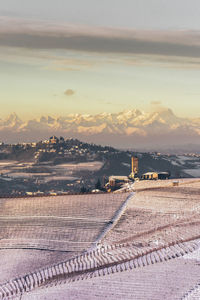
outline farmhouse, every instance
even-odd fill
[[[159,180],[169,179],[170,175],[168,172],[146,172],[148,173],[144,173],[141,177],[142,180],[156,180],[161,179]]]
[[[132,182],[131,181],[127,176],[113,176],[113,175],[109,177],[109,181],[108,182],[105,186],[105,187],[107,190],[108,191],[114,190],[120,188],[123,184],[128,183]]]

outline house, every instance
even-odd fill
[[[121,188],[121,187],[123,184],[133,182],[127,177],[129,176],[110,176],[109,179],[108,183],[105,186],[106,190],[110,192],[110,191]]]
[[[158,180],[158,179],[162,180],[169,179],[170,175],[169,172],[146,172],[148,173],[144,173],[141,177],[142,180]]]
[[[50,136],[49,143],[51,144],[55,144],[59,142],[59,140],[56,136],[52,136],[51,138]]]

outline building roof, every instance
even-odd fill
[[[128,176],[119,176],[115,175],[117,176],[113,175],[109,177],[109,180],[123,180],[121,181],[125,180],[129,180]]]
[[[141,175],[148,175],[159,174],[156,172],[147,172],[145,173]]]

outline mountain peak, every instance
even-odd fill
[[[15,112],[14,112],[9,115],[8,116],[3,122],[3,125],[6,126],[11,126],[13,127],[19,125],[23,123],[21,119],[19,118]]]
[[[107,112],[94,115],[90,114],[67,114],[61,117],[42,116],[37,119],[31,119],[26,122],[22,122],[15,113],[10,114],[6,119],[0,121],[0,135],[6,137],[9,133],[12,137],[18,133],[31,139],[35,136],[45,136],[51,132],[57,135],[77,137],[92,139],[94,138],[97,143],[103,141],[104,142],[116,139],[118,143],[123,143],[122,140],[126,141],[125,144],[129,145],[132,139],[129,137],[133,137],[141,141],[151,139],[153,142],[154,136],[171,137],[176,136],[183,136],[183,139],[194,137],[195,138],[200,135],[199,126],[199,120],[182,118],[176,116],[170,108],[164,108],[150,113],[144,112],[137,109],[122,111],[118,113],[109,113]]]

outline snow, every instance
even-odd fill
[[[175,161],[168,159],[169,162],[171,162],[171,164],[176,166],[180,166],[180,163],[176,162],[178,161]]]
[[[79,179],[78,177],[68,176],[48,176],[50,177],[46,177],[44,180],[45,182],[56,181],[68,181],[66,180],[70,181],[74,181]]]
[[[134,299],[141,300],[159,299],[171,300],[182,299],[196,286],[199,279],[200,243],[196,238],[199,234],[199,222],[200,179],[180,179],[177,187],[172,186],[173,180],[150,182],[134,182],[136,194],[131,198],[126,210],[117,224],[102,239],[98,249],[99,252],[102,246],[117,244],[116,253],[126,256],[132,246],[135,251],[145,251],[153,247],[152,262],[126,269],[127,264],[113,272],[111,267],[95,273],[95,276],[89,276],[76,281],[65,282],[60,277],[58,281],[49,282],[48,286],[37,288],[31,292],[22,294],[21,299],[41,300],[48,299],[54,300],[59,299],[79,300],[123,299],[130,300]],[[18,199],[2,199],[3,203],[2,220],[7,221],[1,224],[6,225],[10,223],[9,214],[12,219],[12,226],[2,230],[12,237],[20,242],[23,237],[42,244],[42,238],[48,244],[51,237],[55,248],[65,247],[73,249],[75,243],[79,241],[82,248],[86,237],[91,243],[105,227],[104,221],[111,219],[126,194],[117,195],[113,194],[95,195],[64,196],[40,198]],[[24,259],[22,250],[21,255],[15,254],[12,259],[12,253],[9,249],[9,259],[6,251],[2,251],[4,259],[0,261],[0,265],[11,279],[12,269],[16,276],[16,270],[11,264],[14,260],[17,271],[21,273],[21,268],[29,272],[34,271],[31,264],[34,260],[37,266],[37,257],[41,252],[33,252],[34,257],[29,259],[26,250]],[[154,247],[158,247],[162,256],[162,251],[168,245],[166,249],[179,247],[181,241],[193,239],[189,242],[181,243],[186,250],[191,249],[192,253],[165,261],[157,261],[158,255]],[[30,234],[35,235],[35,240],[25,230],[28,221],[28,229],[35,224],[40,224],[36,230],[32,230]],[[56,261],[55,256],[51,258],[45,253],[43,257],[52,265]],[[14,226],[16,217],[20,218],[20,227]],[[46,226],[42,229],[41,224],[48,221],[49,216],[50,226]],[[43,258],[39,257],[38,264],[43,264]],[[63,233],[70,244],[65,244]],[[109,253],[113,255],[112,249],[110,245]],[[168,246],[173,242],[174,246]],[[2,246],[5,241],[1,240]],[[138,261],[142,262],[141,256]]]
[[[184,172],[194,177],[200,177],[200,168],[196,169],[195,168],[193,169],[185,169]]]
[[[94,115],[68,114],[64,117],[59,117],[55,118],[48,116],[43,116],[37,119],[33,119],[26,121],[21,120],[15,115],[11,115],[5,120],[1,120],[0,123],[1,131],[8,130],[13,130],[13,132],[24,132],[24,133],[33,131],[36,132],[52,132],[52,130],[65,133],[81,133],[86,136],[95,134],[106,133],[115,134],[120,133],[128,136],[133,134],[144,136],[152,133],[152,129],[159,135],[173,133],[182,134],[184,128],[185,133],[191,136],[191,131],[194,131],[194,140],[199,134],[199,123],[195,120],[177,117],[170,109],[162,109],[162,110],[149,113],[150,112],[143,112],[136,110],[125,111],[113,114],[109,113],[102,113]]]
[[[47,176],[52,174],[50,173],[33,173],[17,172],[13,173],[15,172],[11,173],[8,174],[8,175],[13,178],[28,178],[40,176]]]

